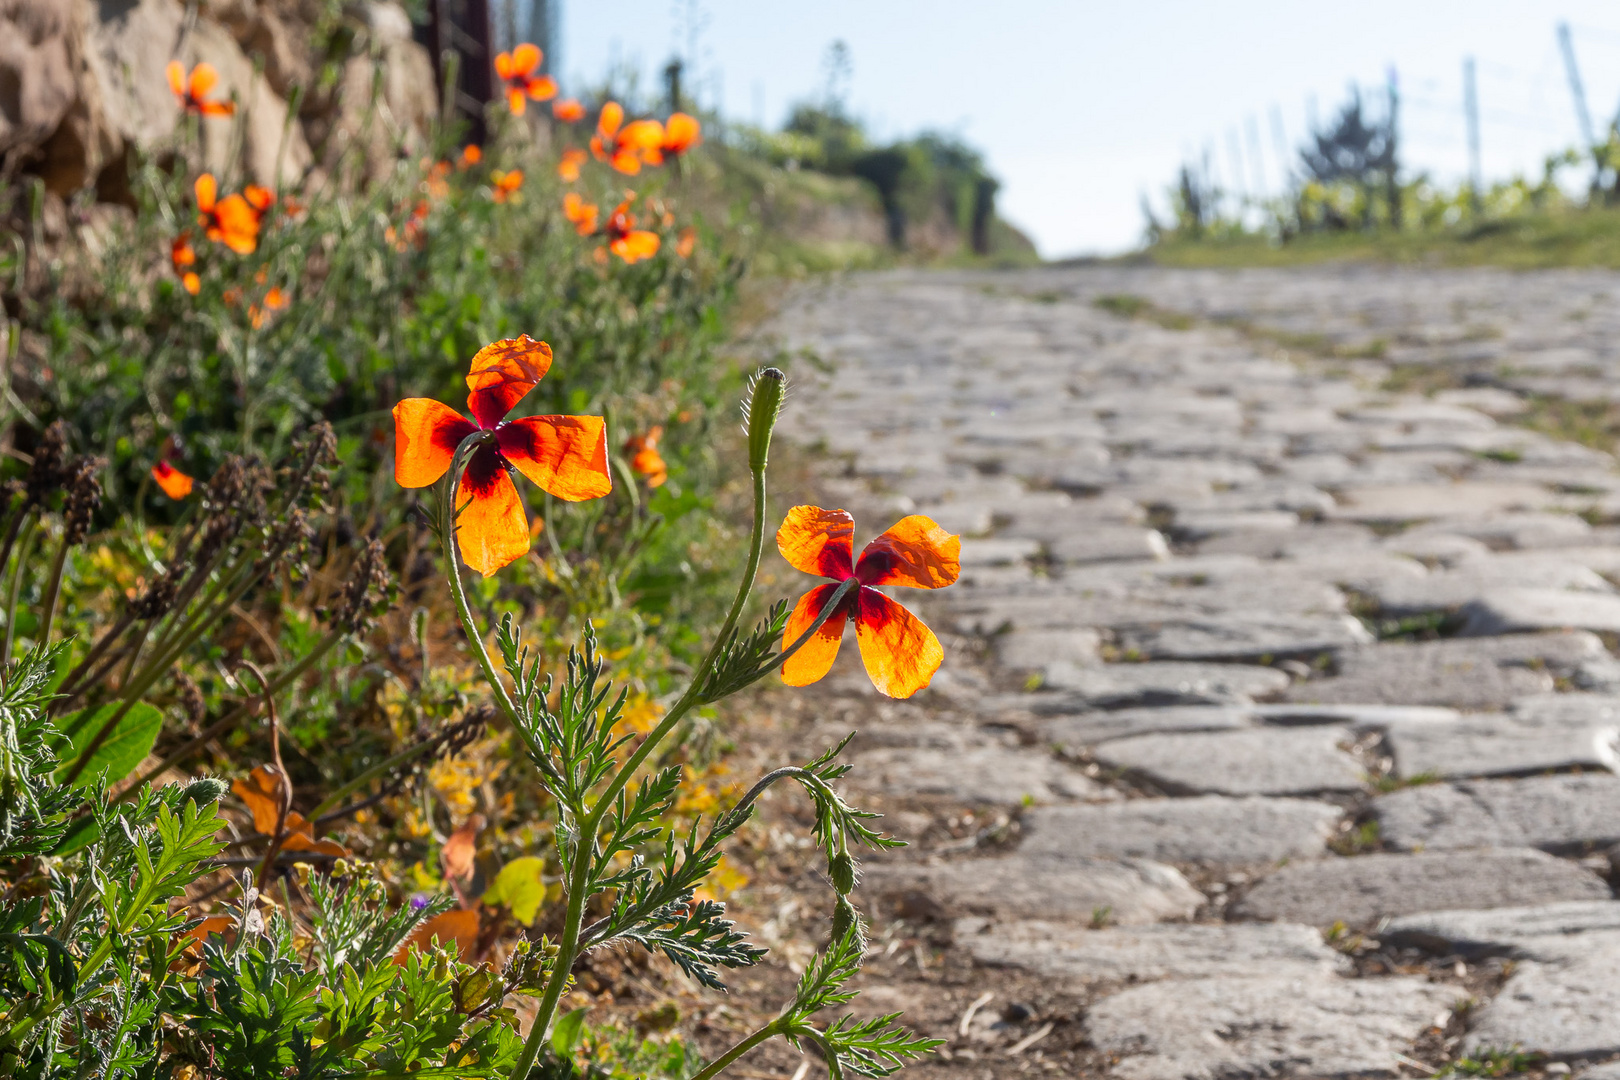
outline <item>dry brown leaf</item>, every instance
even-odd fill
[[[471,963],[476,952],[479,929],[479,912],[475,909],[453,909],[426,921],[409,937],[396,953],[394,959],[396,963],[404,963],[409,950],[430,948],[435,940],[447,944],[454,942],[463,961]]]

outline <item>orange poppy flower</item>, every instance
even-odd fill
[[[210,240],[223,243],[239,254],[251,254],[256,248],[259,220],[251,204],[241,194],[231,194],[222,199],[217,199],[217,182],[211,174],[204,173],[196,180],[194,188],[199,214],[198,220]]]
[[[654,426],[643,435],[631,436],[624,445],[624,451],[632,455],[630,464],[633,471],[645,477],[649,488],[655,488],[664,484],[668,477],[667,464],[657,449],[657,445],[663,434],[663,426]]]
[[[480,163],[482,159],[482,149],[476,144],[469,144],[461,150],[458,161],[458,167],[464,170]]]
[[[788,685],[801,686],[816,682],[828,673],[837,655],[846,621],[854,615],[858,647],[867,673],[880,694],[905,699],[928,685],[943,659],[942,647],[933,632],[909,611],[877,590],[878,585],[937,589],[955,583],[960,573],[960,540],[923,515],[908,516],[866,546],[857,562],[852,562],[853,519],[846,511],[799,505],[789,511],[776,537],[781,554],[794,568],[841,582],[854,578],[860,582],[806,644],[783,663],[782,678]],[[800,598],[784,630],[784,648],[808,631],[838,586],[830,584],[813,588]]]
[[[564,150],[557,167],[558,176],[565,182],[572,183],[579,179],[581,167],[586,160],[588,156],[584,150],[577,148],[569,148]]]
[[[513,115],[524,115],[526,107],[526,98],[542,101],[555,97],[558,91],[557,84],[550,75],[535,75],[542,59],[542,51],[530,42],[517,45],[510,53],[499,53],[495,59],[496,74],[506,83],[509,108]]]
[[[273,192],[257,185],[247,184],[243,190],[243,197],[254,214],[255,221],[261,223],[274,207],[275,203],[275,196]]]
[[[175,500],[183,499],[191,494],[194,484],[193,478],[172,466],[167,459],[160,459],[153,467],[151,471],[152,478],[168,498]]]
[[[564,199],[564,215],[575,227],[580,236],[592,235],[597,229],[599,209],[595,204],[587,203],[576,192],[568,192]]]
[[[603,231],[609,241],[608,249],[628,264],[652,257],[659,250],[660,238],[655,232],[634,229],[636,220],[629,212],[629,206],[634,197],[633,193],[610,214]]]
[[[603,106],[599,116],[597,130],[590,143],[591,151],[598,159],[608,163],[619,172],[630,175],[639,173],[646,155],[655,151],[662,140],[662,126],[655,121],[638,121],[623,126],[624,114],[622,106],[615,102],[608,102]]]
[[[468,377],[470,421],[441,403],[425,398],[406,399],[393,408],[396,430],[396,481],[405,488],[422,488],[437,482],[451,467],[457,447],[469,435],[482,430],[493,434],[470,455],[458,492],[457,536],[462,559],[486,577],[529,551],[530,535],[523,504],[509,474],[513,467],[550,494],[570,502],[598,498],[610,492],[604,419],[596,416],[532,416],[506,422],[504,418],[548,371],[553,358],[549,345],[523,336],[487,345],[474,357]]]
[[[200,276],[189,268],[196,263],[196,254],[189,238],[189,232],[184,232],[171,243],[171,260],[176,273],[180,276],[182,284],[186,291],[195,297],[200,291]]]
[[[261,305],[256,304],[250,306],[250,320],[254,329],[261,329],[268,320],[272,312],[285,309],[289,302],[285,293],[278,287],[271,287],[266,294]]]
[[[672,156],[682,155],[701,142],[701,131],[699,123],[694,117],[684,113],[678,112],[672,114],[664,125],[662,141],[660,147],[662,154]]]
[[[697,234],[694,227],[688,226],[681,231],[678,238],[676,248],[677,253],[682,259],[690,257],[696,246]]]
[[[507,173],[497,169],[490,175],[493,182],[492,198],[497,203],[504,203],[509,200],[518,202],[518,192],[523,183],[524,177],[521,170],[513,170]]]
[[[579,100],[570,98],[555,100],[552,106],[552,112],[555,119],[565,123],[576,123],[585,117],[585,108]]]
[[[208,101],[203,98],[218,82],[218,74],[213,66],[205,62],[195,65],[188,77],[183,65],[177,59],[167,65],[166,72],[171,89],[181,105],[186,111],[199,115],[228,117],[235,113],[235,103],[227,101]]]

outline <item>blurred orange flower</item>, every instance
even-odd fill
[[[288,296],[278,287],[273,286],[267,292],[262,302],[262,306],[258,304],[250,306],[250,320],[254,329],[261,329],[268,320],[272,312],[283,310],[288,306]]]
[[[615,102],[608,102],[603,106],[598,118],[597,133],[591,138],[591,151],[598,159],[608,163],[619,172],[629,175],[638,174],[648,153],[655,153],[663,138],[662,126],[656,121],[636,121],[623,126],[624,114],[622,106]]]
[[[697,236],[695,228],[688,226],[680,232],[676,246],[677,254],[682,258],[689,258],[696,246]]]
[[[664,431],[662,426],[654,426],[644,434],[630,437],[624,445],[624,451],[631,456],[631,469],[645,478],[649,488],[655,488],[664,484],[668,477],[667,464],[656,447]]]
[[[847,512],[803,505],[791,508],[776,536],[780,553],[794,568],[841,583],[855,577],[859,584],[808,641],[782,665],[782,680],[790,686],[805,686],[825,677],[837,656],[846,620],[854,615],[858,647],[868,674],[880,694],[905,699],[928,685],[943,659],[942,647],[933,632],[905,608],[877,590],[878,585],[936,589],[955,583],[960,573],[960,538],[945,531],[931,519],[918,514],[906,517],[866,546],[857,563],[852,563],[853,519]],[[783,642],[784,649],[810,628],[839,585],[829,584],[815,587],[800,598],[785,627]]]
[[[195,251],[190,241],[190,232],[184,232],[171,243],[171,260],[175,270],[187,292],[194,296],[200,292],[200,279],[197,273],[189,269],[196,261]]]
[[[396,429],[395,480],[405,488],[422,488],[437,482],[451,468],[458,446],[468,436],[481,431],[490,433],[469,458],[458,492],[456,528],[459,550],[467,565],[487,577],[529,551],[530,535],[523,504],[508,472],[513,467],[553,496],[572,502],[602,497],[610,492],[604,418],[592,416],[535,416],[506,421],[505,417],[546,374],[553,360],[550,346],[523,336],[487,345],[474,357],[468,377],[470,421],[442,403],[423,398],[405,399],[393,409]]]
[[[184,67],[177,59],[167,65],[166,71],[169,85],[184,110],[199,115],[228,117],[234,115],[235,103],[227,101],[208,101],[203,98],[218,82],[217,70],[210,64],[205,62],[197,64],[188,77]]]
[[[480,163],[482,159],[482,149],[476,144],[469,144],[461,150],[458,161],[458,167],[464,170]]]
[[[557,167],[557,174],[564,182],[573,183],[579,179],[581,167],[587,159],[588,155],[582,148],[568,148],[563,151]]]
[[[167,497],[176,501],[188,496],[193,491],[194,481],[192,477],[173,467],[167,459],[160,459],[153,467],[151,471],[152,478]]]
[[[589,236],[597,230],[599,209],[595,204],[585,202],[577,193],[570,192],[565,195],[563,206],[566,219],[573,224],[580,236]]]
[[[561,122],[568,123],[576,123],[585,117],[585,108],[579,100],[570,98],[553,101],[552,110],[554,118]]]
[[[490,175],[493,183],[492,198],[497,203],[504,203],[509,200],[518,201],[518,193],[524,181],[523,173],[519,169],[508,172],[497,170]]]
[[[521,43],[509,53],[503,52],[497,55],[494,62],[497,75],[506,83],[509,109],[513,115],[524,115],[526,108],[526,98],[542,101],[555,97],[558,90],[555,80],[548,75],[535,75],[542,59],[541,49],[531,43]]]
[[[656,233],[635,229],[636,218],[628,212],[635,193],[627,193],[627,198],[617,206],[609,216],[603,231],[608,239],[608,249],[628,264],[652,257],[659,250],[660,238]]]
[[[266,188],[251,184],[246,184],[243,190],[243,197],[254,214],[255,221],[262,224],[264,219],[274,207],[276,201],[274,193]]]
[[[662,154],[670,156],[680,156],[701,142],[701,132],[699,123],[694,117],[677,111],[669,117],[663,128],[663,137],[660,147]]]
[[[222,199],[217,199],[217,182],[211,173],[204,173],[195,181],[194,190],[199,213],[198,220],[210,240],[223,243],[238,254],[251,254],[256,248],[259,225],[259,219],[251,204],[240,194],[231,194]]]

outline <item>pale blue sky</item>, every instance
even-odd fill
[[[1147,190],[1158,206],[1184,155],[1212,147],[1217,173],[1230,184],[1230,133],[1239,134],[1247,190],[1255,185],[1247,126],[1253,117],[1261,143],[1260,165],[1268,188],[1280,184],[1270,110],[1278,106],[1291,144],[1303,137],[1309,96],[1324,118],[1344,99],[1349,82],[1380,86],[1391,64],[1398,71],[1406,106],[1403,129],[1408,166],[1453,181],[1466,170],[1461,67],[1466,53],[1478,58],[1484,170],[1488,178],[1539,169],[1545,154],[1578,141],[1575,114],[1554,31],[1559,19],[1569,21],[1593,119],[1601,126],[1620,109],[1620,7],[1611,0],[1365,0],[1351,5],[1267,0],[1002,1],[972,4],[959,0],[616,0],[612,3],[563,0],[562,71],[595,80],[614,62],[637,67],[650,87],[673,50],[687,52],[694,11],[699,98],[736,118],[779,124],[791,103],[820,91],[826,46],[840,37],[848,43],[853,64],[848,103],[883,138],[931,127],[959,132],[983,151],[1002,182],[1001,207],[1051,257],[1129,249],[1141,236],[1140,192]]]

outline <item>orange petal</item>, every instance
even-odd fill
[[[510,79],[514,71],[512,54],[506,52],[501,52],[494,58],[494,65],[497,76],[503,80]]]
[[[212,116],[229,117],[234,115],[236,106],[234,102],[226,101],[202,101],[197,103],[197,109],[202,115]]]
[[[249,776],[232,782],[232,791],[242,799],[252,813],[255,832],[270,835],[275,832],[283,801],[286,797],[286,778],[276,767],[271,765],[262,765],[255,768]]]
[[[175,468],[166,460],[159,460],[151,471],[152,478],[169,499],[180,500],[188,496],[193,491],[194,479],[188,475]]]
[[[662,144],[664,136],[663,125],[656,120],[644,119],[632,122],[624,127],[619,140],[622,145],[631,146],[638,150],[655,150]]]
[[[216,70],[210,63],[203,62],[196,65],[190,73],[189,86],[189,95],[194,99],[200,99],[208,93],[218,82],[218,75]]]
[[[577,99],[563,99],[555,102],[552,108],[553,115],[557,120],[567,123],[573,123],[582,119],[585,111],[583,106]]]
[[[683,153],[701,140],[699,121],[687,114],[678,112],[671,115],[665,125],[663,149],[673,153]]]
[[[522,89],[515,87],[509,87],[507,91],[508,104],[511,113],[516,116],[523,116],[526,111],[526,98]]]
[[[471,878],[474,871],[478,835],[486,823],[483,815],[475,813],[448,837],[440,853],[441,863],[448,877],[458,882],[465,882]]]
[[[867,544],[854,571],[863,584],[871,586],[889,585],[931,589],[944,587],[956,582],[960,573],[960,537],[949,533],[931,519],[922,515],[910,515]]]
[[[188,271],[182,276],[182,283],[187,292],[194,296],[199,294],[200,290],[200,278],[198,274]]]
[[[239,194],[231,194],[218,202],[215,210],[222,241],[235,252],[245,255],[254,252],[259,229],[258,218],[245,198]]]
[[[642,165],[642,157],[636,149],[631,147],[624,147],[615,151],[610,160],[610,164],[615,170],[627,175],[638,175]]]
[[[528,95],[535,100],[544,101],[555,97],[558,92],[558,86],[554,78],[548,75],[531,79],[527,88]]]
[[[477,909],[452,909],[422,923],[394,955],[395,964],[404,964],[407,954],[413,950],[427,950],[436,942],[455,945],[463,962],[470,962],[476,955],[479,930],[479,915]]]
[[[175,95],[183,99],[186,91],[186,74],[183,66],[179,60],[171,60],[166,67],[167,78],[172,91]]]
[[[660,237],[655,233],[642,230],[630,232],[611,243],[612,252],[629,264],[654,256],[660,248]]]
[[[784,683],[791,686],[809,685],[823,678],[830,669],[838,653],[850,604],[847,599],[803,646],[783,663],[781,673]],[[782,646],[784,650],[795,642],[814,622],[838,586],[830,584],[813,588],[800,598],[785,627]]]
[[[275,199],[274,194],[266,188],[252,184],[247,184],[243,190],[244,198],[255,212],[261,216],[273,206]]]
[[[623,121],[624,112],[622,107],[619,103],[610,101],[603,105],[599,115],[598,124],[598,132],[605,138],[610,138],[617,132]]]
[[[456,449],[464,438],[478,429],[474,425],[452,409],[432,399],[412,398],[401,401],[393,410],[396,425],[395,478],[402,487],[413,488],[425,487],[438,481],[451,466]]]
[[[853,518],[843,509],[827,510],[807,504],[790,508],[776,537],[780,553],[789,564],[800,571],[840,581],[852,576],[852,544]]]
[[[511,55],[511,63],[512,73],[516,75],[528,75],[537,69],[542,59],[542,54],[539,48],[531,43],[520,43],[514,49]]]
[[[943,660],[943,648],[931,630],[906,608],[873,589],[863,587],[858,590],[856,636],[864,665],[876,689],[890,698],[907,698],[928,685]]]
[[[475,453],[464,475],[458,494],[457,534],[461,556],[468,566],[487,577],[527,553],[531,544],[527,519],[521,499],[498,454],[487,448]]]
[[[552,350],[546,342],[533,340],[525,334],[515,339],[504,339],[485,346],[473,358],[467,380],[470,392],[468,400],[469,410],[481,428],[490,429],[496,427],[519,401],[544,377],[552,363]]]
[[[604,418],[595,416],[559,416],[554,415],[522,418],[500,426],[495,434],[502,453],[508,461],[532,482],[554,496],[569,501],[578,501],[606,496],[611,490],[611,476],[608,469]]]
[[[205,213],[211,211],[215,206],[217,194],[217,182],[211,173],[202,173],[194,183],[194,192],[199,210]]]

